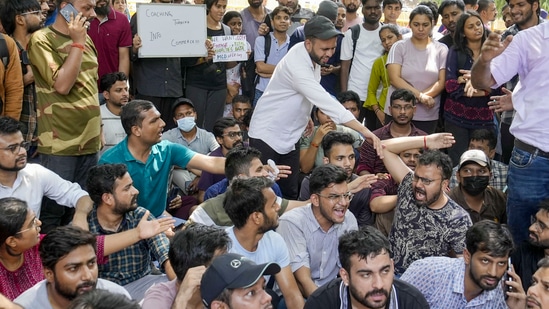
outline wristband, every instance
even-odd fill
[[[74,47],[75,47],[82,50],[83,51],[85,50],[85,46],[83,44],[77,43],[73,43],[69,46]]]
[[[319,145],[313,142],[311,142],[311,146],[315,147],[316,148],[320,147],[319,146]]]
[[[486,90],[483,90],[485,94],[485,96],[489,96],[490,94],[491,93]]]

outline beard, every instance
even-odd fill
[[[278,222],[275,222],[275,220],[270,218],[264,213],[263,212],[264,220],[265,220],[263,225],[258,229],[258,233],[263,234],[264,234],[269,231],[275,231],[278,226]]]
[[[442,193],[442,186],[441,186],[438,192],[437,192],[429,199],[425,190],[418,188],[414,188],[414,194],[416,190],[417,191],[418,191],[424,195],[426,200],[424,201],[419,201],[415,200],[416,203],[418,207],[427,207],[431,205],[437,201],[440,197]]]
[[[321,58],[315,54],[314,53],[312,50],[310,53],[309,51],[309,55],[312,61],[320,65],[324,64],[321,62]]]
[[[127,213],[136,209],[138,205],[137,204],[137,199],[138,195],[135,195],[129,204],[123,203],[122,203],[115,198],[115,206],[113,210],[113,213],[121,215],[123,215]]]
[[[84,293],[78,291],[82,288],[89,287],[93,287],[93,291],[96,287],[97,281],[86,281],[76,286],[75,290],[70,290],[69,287],[63,285],[58,282],[57,278],[54,277],[55,289],[57,293],[68,300],[72,301],[73,299],[82,294]]]
[[[25,156],[22,157],[18,157],[12,166],[7,166],[0,163],[0,170],[4,171],[15,172],[22,170],[26,165],[26,153]],[[25,163],[21,165],[20,165],[17,163],[23,160],[25,160]]]
[[[353,4],[346,7],[346,12],[349,13],[355,13],[357,11],[359,7],[356,5]]]
[[[530,232],[529,235],[532,236],[528,238],[528,242],[532,245],[540,248],[545,249],[549,248],[549,240],[540,240],[539,236],[535,234]],[[531,238],[533,237],[534,239]]]
[[[489,291],[494,289],[498,287],[501,279],[501,277],[495,277],[484,275],[486,276],[476,276],[476,275],[473,269],[473,263],[471,263],[469,269],[469,274],[473,282],[482,289],[486,291]],[[488,285],[484,283],[481,281],[485,278],[490,278],[495,280],[495,281],[494,285]]]
[[[356,300],[363,305],[368,308],[375,309],[385,308],[386,304],[390,301],[390,295],[388,291],[381,289],[376,289],[371,291],[367,293],[362,298],[358,290],[351,284],[349,284],[349,288],[351,296]],[[384,302],[378,303],[369,302],[368,297],[376,294],[381,294],[385,295],[386,299]]]

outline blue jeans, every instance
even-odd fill
[[[528,229],[531,222],[531,218],[538,210],[539,203],[549,197],[549,159],[532,154],[515,147],[512,152],[509,164],[507,199],[507,210],[508,224],[511,230],[516,245],[518,245],[523,241],[528,239]]]
[[[253,102],[253,107],[255,108],[256,105],[261,96],[263,95],[264,91],[262,91],[256,88],[255,90],[255,94]]]

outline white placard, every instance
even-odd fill
[[[248,59],[247,48],[247,43],[245,35],[232,35],[230,36],[216,36],[212,37],[213,48],[215,52],[215,55],[213,59],[213,63],[214,62],[246,61]]]
[[[207,36],[206,11],[205,5],[190,5],[155,3],[137,3],[137,26],[138,34],[142,40],[142,46],[139,50],[138,57],[143,58],[182,57],[202,57],[207,55],[205,43]]]

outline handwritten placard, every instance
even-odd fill
[[[137,26],[138,34],[142,40],[142,46],[139,50],[138,55],[141,58],[190,57],[200,57],[208,55],[205,44],[207,36],[206,11],[205,5],[187,5],[163,3],[137,3]]]
[[[216,36],[212,37],[213,46],[215,53],[213,60],[213,62],[244,61],[248,59],[247,50],[246,35],[232,35],[230,36]]]

